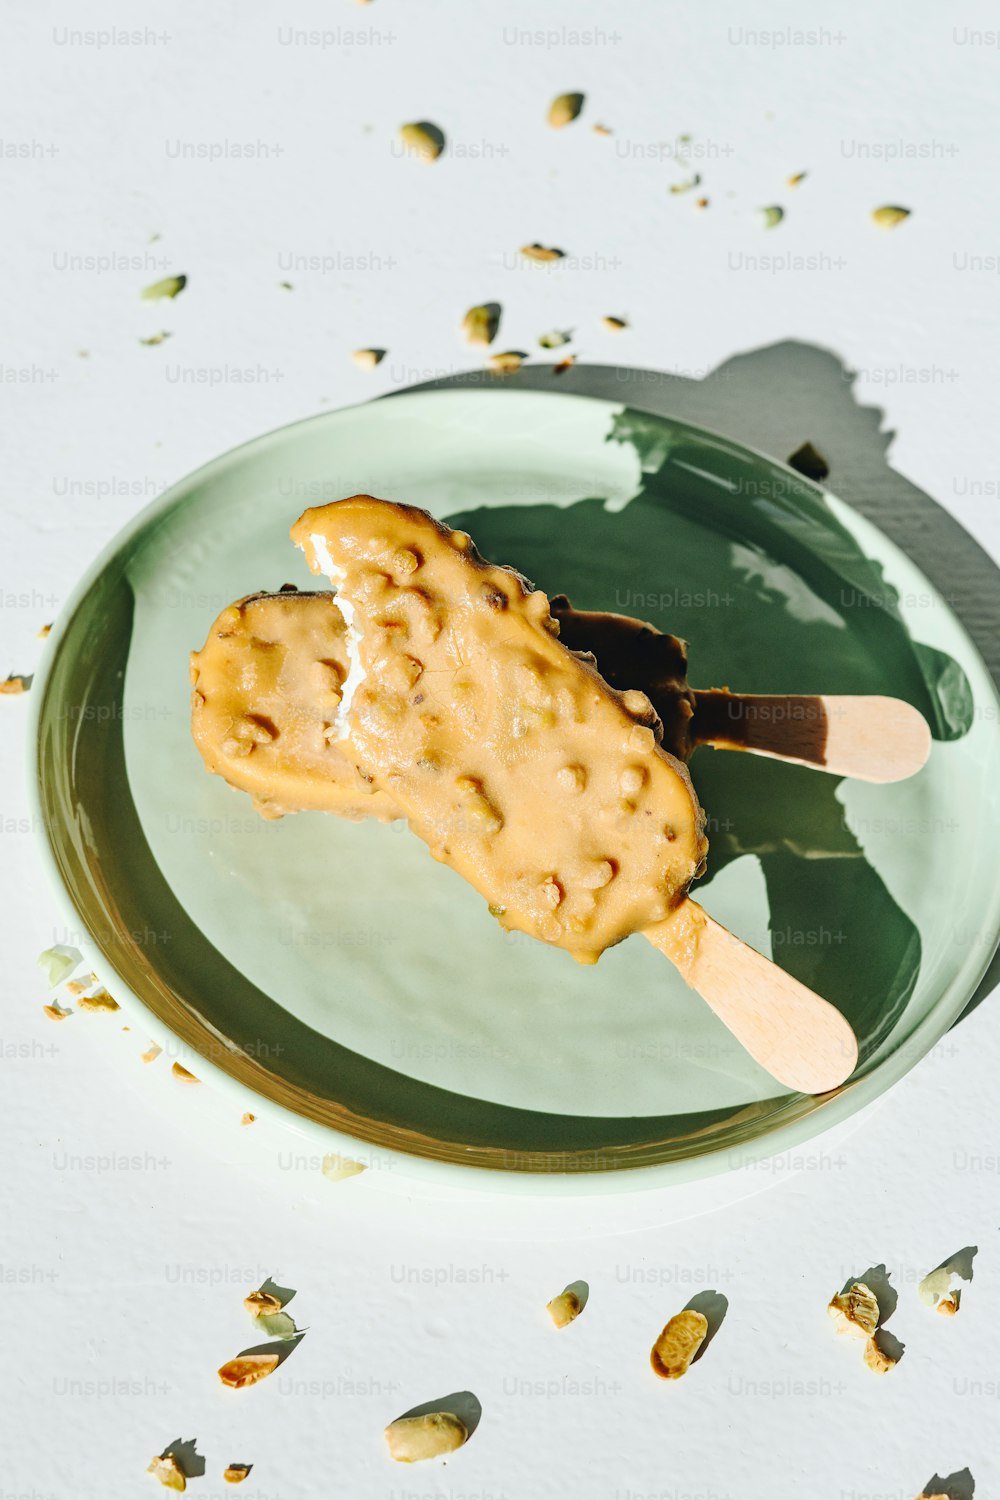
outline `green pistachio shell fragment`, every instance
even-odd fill
[[[142,300],[154,301],[166,298],[173,299],[183,291],[187,283],[187,277],[185,273],[164,278],[147,286],[141,293]]]

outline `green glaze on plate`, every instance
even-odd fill
[[[486,389],[418,393],[314,418],[229,453],[173,488],[109,547],[66,608],[35,691],[39,802],[68,927],[88,931],[87,960],[156,1037],[174,1036],[192,1070],[284,1112],[336,1150],[362,1139],[382,1153],[408,1152],[412,1171],[447,1162],[485,1170],[483,1180],[551,1190],[560,1174],[572,1174],[576,1192],[644,1181],[651,1184],[718,1171],[803,1140],[868,1103],[913,1064],[959,1014],[989,962],[1000,927],[1000,876],[976,830],[998,812],[997,697],[966,634],[927,580],[867,522],[787,468],[715,435],[604,401]],[[927,768],[905,784],[878,788],[747,755],[699,750],[691,771],[709,816],[710,872],[695,892],[711,913],[841,1008],[859,1032],[862,1059],[854,1081],[822,1100],[782,1094],[647,942],[632,938],[585,970],[561,952],[499,930],[479,897],[399,825],[349,824],[315,813],[264,823],[241,795],[206,773],[190,738],[187,658],[227,602],[253,591],[311,579],[287,532],[303,508],[361,491],[420,505],[470,532],[483,552],[585,608],[633,613],[689,639],[692,684],[764,693],[887,693],[907,699],[927,716],[936,742]]]

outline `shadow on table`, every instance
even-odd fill
[[[473,532],[485,555],[512,560],[550,594],[565,592],[579,607],[637,614],[692,641],[690,676],[695,686],[725,685],[743,692],[895,693],[923,711],[937,740],[959,739],[972,720],[964,674],[946,654],[910,642],[896,612],[894,591],[828,512],[828,568],[813,555],[813,538],[797,552],[786,518],[799,506],[819,517],[811,487],[779,472],[770,493],[748,494],[736,536],[731,531],[732,496],[721,496],[718,479],[699,475],[697,445],[664,445],[662,427],[642,424],[644,412],[697,424],[782,460],[809,440],[831,461],[830,489],[876,525],[921,568],[965,625],[994,677],[1000,684],[1000,570],[956,521],[887,462],[893,433],[882,430],[882,410],[858,405],[851,390],[855,376],[828,350],[789,341],[735,357],[701,381],[625,367],[578,365],[556,377],[549,366],[532,366],[504,379],[505,388],[585,395],[624,404],[609,439],[634,446],[642,468],[642,487],[624,511],[612,515],[598,496],[572,506],[572,525],[552,506],[499,507],[450,518]],[[710,879],[740,854],[756,853],[766,880],[775,958],[805,983],[836,1001],[872,1053],[905,1005],[920,970],[920,937],[863,855],[835,796],[838,779],[774,761],[705,750],[693,760],[692,772],[709,817]],[[761,562],[754,548],[804,574],[811,598],[795,601],[784,589],[790,575]],[[483,386],[498,377],[474,372],[428,383],[423,389]],[[1000,982],[1000,953],[963,1012],[967,1016]],[[808,929],[818,910],[838,913],[829,943]],[[724,609],[704,607],[712,592],[725,584]],[[713,475],[729,460],[716,449],[710,458]],[[658,525],[653,508],[669,512],[669,526]],[[774,511],[785,510],[786,526],[774,526]],[[558,532],[558,577],[551,565]],[[758,631],[762,617],[771,633],[764,641]],[[733,458],[734,484],[745,483]]]

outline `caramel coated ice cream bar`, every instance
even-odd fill
[[[420,510],[360,496],[306,512],[291,531],[313,571],[327,574],[337,588],[335,605],[345,618],[348,665],[329,730],[359,773],[397,806],[437,859],[452,866],[482,894],[502,924],[564,948],[582,962],[594,962],[605,948],[668,917],[683,900],[707,853],[703,818],[685,765],[658,745],[646,697],[611,689],[592,664],[560,644],[547,599],[512,570],[485,563],[464,532],[451,531]]]
[[[251,797],[256,810],[267,819],[306,810],[327,811],[355,821],[370,816],[384,822],[403,815],[388,795],[357,770],[332,726],[349,666],[345,621],[330,592],[300,593],[288,585],[280,593],[255,593],[227,607],[213,624],[203,649],[191,654],[193,737],[208,769]],[[629,711],[652,728],[657,741],[680,759],[689,755],[693,695],[684,680],[685,643],[624,616],[579,614],[564,600],[553,600],[553,615],[560,622],[562,640],[579,635],[579,621],[586,621],[579,649],[598,653],[597,670],[624,693]],[[642,693],[655,698],[658,712],[643,702]]]

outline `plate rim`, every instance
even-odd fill
[[[630,402],[562,391],[527,390],[484,386],[426,387],[388,393],[282,424],[233,446],[177,479],[110,537],[70,591],[52,626],[46,651],[33,680],[27,728],[29,769],[27,792],[36,849],[59,914],[70,931],[85,933],[84,962],[113,992],[124,1010],[154,1041],[169,1037],[172,1054],[211,1086],[230,1094],[247,1108],[251,1104],[326,1150],[394,1169],[392,1174],[522,1196],[594,1196],[652,1190],[740,1170],[818,1139],[881,1098],[922,1060],[961,1015],[991,963],[1000,941],[1000,864],[987,898],[991,940],[981,949],[967,951],[963,964],[901,1046],[861,1078],[849,1082],[800,1119],[773,1126],[751,1141],[694,1152],[671,1162],[568,1172],[493,1168],[405,1152],[351,1135],[258,1093],[181,1039],[144,1003],[98,948],[60,875],[44,815],[41,795],[40,722],[50,676],[66,629],[86,595],[129,542],[159,516],[168,514],[194,487],[210,481],[214,473],[303,427],[322,426],[399,401],[445,405],[452,401],[506,399],[576,406],[582,402],[614,412],[627,408],[740,451],[785,472],[792,481],[836,502],[878,535],[890,556],[897,556],[926,583],[979,668],[995,709],[994,738],[1000,748],[1000,693],[966,626],[919,566],[879,526],[839,496],[760,449],[724,433]]]

